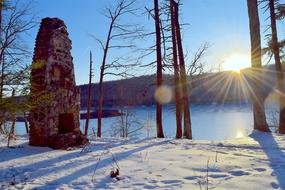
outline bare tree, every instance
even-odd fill
[[[183,109],[184,115],[183,113],[184,119],[184,130],[183,134],[186,138],[191,139],[192,139],[191,121],[190,114],[189,100],[188,89],[188,85],[186,72],[185,65],[183,50],[181,32],[180,33],[179,14],[179,7],[178,3],[173,0],[171,0],[174,8],[175,22],[175,27],[177,39],[178,54],[179,60],[180,72],[182,91],[183,95],[182,96],[183,102],[182,100],[183,105]]]
[[[1,27],[0,34],[0,41],[2,41],[2,24],[3,10],[7,10],[9,9],[8,2],[10,1],[6,0],[0,0],[0,29]],[[2,52],[2,47],[1,50]],[[1,63],[1,59],[0,61]]]
[[[179,78],[178,73],[179,71],[177,63],[177,50],[176,53],[176,61],[171,57],[175,55],[175,51],[172,51],[173,47],[172,46],[174,42],[171,34],[172,30],[170,20],[171,22],[170,15],[169,6],[168,2],[163,2],[161,3],[157,0],[153,0],[154,8],[152,9],[145,7],[149,17],[151,17],[154,21],[155,26],[154,28],[155,30],[144,35],[150,38],[155,37],[155,43],[146,48],[143,48],[142,51],[143,52],[141,57],[146,57],[151,56],[156,52],[156,59],[141,67],[149,67],[156,68],[156,82],[150,81],[152,83],[148,86],[153,86],[155,85],[158,93],[163,83],[163,76],[162,71],[165,71],[167,69],[172,70],[174,67],[174,71],[177,72],[176,82],[179,82]],[[162,103],[158,100],[156,100],[156,114],[157,138],[164,138],[163,130],[162,121]],[[181,110],[176,108],[177,120],[177,137],[182,136],[178,133],[182,133],[180,129],[182,124],[181,119]],[[178,85],[175,89],[176,94],[175,98],[179,98],[179,89]],[[177,102],[176,106],[180,106],[180,102]]]
[[[173,1],[170,1],[170,7],[171,22],[172,38],[172,42],[173,60],[174,75],[175,91],[175,98],[176,116],[176,138],[178,138],[178,139],[182,137],[182,110],[180,104],[181,104],[180,85],[180,79],[178,63],[177,52],[177,45],[176,34],[175,21],[174,8]]]
[[[156,75],[157,79],[156,79],[157,84],[156,85],[158,90],[161,87],[162,83],[162,65],[161,46],[161,32],[159,15],[159,11],[158,0],[154,0],[154,14],[155,22],[156,40],[156,52],[157,70]],[[162,124],[162,106],[160,102],[158,100],[156,103],[156,115],[157,133],[157,137],[160,138],[164,138],[164,136]]]
[[[86,120],[85,127],[85,136],[88,136],[88,131],[89,125],[90,113],[91,101],[92,91],[91,93],[92,77],[92,53],[90,50],[90,64],[89,77],[88,92],[87,110]]]
[[[119,135],[121,137],[125,138],[130,137],[137,136],[141,130],[145,128],[143,125],[135,115],[131,107],[127,106],[121,106],[119,109],[121,114],[117,119],[112,125],[112,135],[115,136]]]
[[[174,70],[174,82],[175,100],[176,122],[177,123],[176,130],[176,137],[179,138],[182,136],[182,106],[183,100],[180,94],[181,92],[181,74],[178,74],[181,72],[178,65],[177,46],[177,38],[175,9],[172,4],[172,3],[176,1],[166,1],[159,6],[159,23],[161,35],[160,34],[161,48],[161,53],[162,69],[164,70],[169,69],[172,73]],[[197,52],[187,71],[193,75],[198,74],[203,72],[204,65],[201,61],[201,59],[208,48],[206,44],[205,47],[201,47]],[[145,55],[150,55],[154,52],[156,52],[156,45],[154,45],[149,47],[146,51]],[[146,8],[149,15],[155,20],[155,10]],[[157,66],[157,59],[142,67]],[[155,32],[148,33],[149,36],[158,34]],[[179,24],[179,28],[187,24]],[[184,67],[186,71],[186,66],[184,66]],[[187,81],[187,73],[186,76]]]
[[[249,19],[250,36],[251,42],[251,64],[253,69],[254,75],[258,76],[261,71],[262,64],[261,55],[261,46],[260,29],[260,25],[258,11],[258,4],[257,0],[247,0],[248,13]],[[253,92],[252,96],[253,100],[253,111],[254,125],[254,129],[267,132],[270,131],[267,123],[266,120],[264,104],[264,97],[262,97],[261,89],[260,89],[262,84],[261,84],[259,79],[255,79],[253,83]]]
[[[280,110],[279,121],[279,133],[285,134],[285,109],[284,104],[285,106],[284,86],[284,81],[283,83],[284,75],[282,69],[281,61],[280,56],[280,51],[278,43],[277,29],[276,22],[275,4],[275,0],[269,0],[270,19],[271,23],[272,41],[272,48],[274,56],[275,62],[276,71],[277,77],[277,85],[279,92],[280,96],[279,97]]]
[[[19,79],[24,72],[24,70],[28,68],[25,63],[31,55],[31,52],[22,39],[22,36],[26,35],[26,32],[35,27],[37,23],[35,17],[31,13],[31,6],[30,2],[24,4],[20,1],[16,1],[15,3],[10,5],[6,12],[5,17],[2,18],[2,26],[1,30],[2,34],[1,49],[2,50],[0,54],[1,62],[1,78],[0,93],[3,97],[4,94],[5,86],[16,85],[19,81]]]
[[[20,95],[26,95],[29,83],[29,74],[30,66],[26,63],[31,56],[31,52],[23,39],[23,37],[28,34],[26,33],[31,29],[36,26],[37,22],[35,17],[32,12],[32,5],[30,1],[25,1],[25,2],[17,0],[5,5],[6,7],[5,12],[5,16],[1,18],[1,33],[0,50],[1,48],[0,57],[0,71],[1,69],[0,78],[0,100],[1,113],[0,119],[2,124],[6,122],[5,114],[10,110],[9,106],[20,108],[15,101],[13,106],[10,101],[6,99],[11,95],[13,91],[15,96]],[[27,108],[26,104],[23,108]],[[20,111],[24,111],[23,109]]]
[[[132,59],[129,57],[119,57],[112,61],[108,65],[107,61],[108,53],[110,49],[119,49],[128,48],[130,49],[135,48],[134,39],[139,38],[141,34],[142,29],[138,25],[128,24],[124,24],[120,23],[120,18],[124,16],[130,16],[134,17],[137,9],[134,7],[136,0],[119,0],[115,7],[116,8],[110,7],[106,8],[107,15],[105,15],[110,21],[107,38],[105,44],[101,40],[96,40],[100,43],[103,50],[103,56],[100,73],[99,87],[98,108],[98,121],[97,136],[101,138],[102,122],[103,95],[103,80],[105,75],[109,74],[117,76],[125,77],[129,76],[127,71],[132,67],[137,65],[138,63],[136,59]],[[125,71],[115,72],[106,72],[106,69],[112,69],[119,70],[123,69]],[[119,40],[124,40],[124,44],[115,44]],[[125,62],[127,61],[132,61],[132,64],[123,64],[120,62]],[[112,46],[111,42],[115,43]]]
[[[204,73],[205,73],[205,67],[206,63],[203,60],[207,52],[207,51],[210,47],[211,46],[207,43],[205,43],[201,45],[194,54],[192,60],[188,63],[191,63],[188,65],[187,63],[187,70],[186,75],[190,77],[190,81],[195,75],[196,77],[201,75]]]

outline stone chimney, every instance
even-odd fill
[[[39,31],[37,35],[33,59],[31,75],[31,92],[30,101],[31,105],[30,116],[30,144],[36,146],[48,146],[54,148],[67,148],[67,147],[80,145],[88,142],[86,138],[80,133],[80,92],[78,87],[76,87],[75,81],[73,59],[71,55],[71,41],[68,36],[67,28],[62,20],[55,18],[44,18],[41,23]]]

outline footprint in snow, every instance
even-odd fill
[[[148,185],[143,186],[144,189],[154,189],[158,186]]]
[[[160,183],[169,184],[179,184],[184,183],[180,180],[163,180],[159,182],[162,182]]]
[[[273,182],[272,182],[269,184],[273,187],[271,188],[278,189],[279,187],[279,185],[277,183]]]
[[[77,181],[78,182],[73,182],[72,185],[75,186],[85,186],[89,184],[87,182],[83,182]]]
[[[224,178],[229,176],[226,174],[210,174],[209,177],[217,179],[220,178]]]
[[[159,181],[155,180],[149,180],[149,183],[157,183]]]
[[[188,177],[184,177],[184,179],[189,180],[195,180],[199,178],[199,176],[186,176]]]
[[[250,175],[250,173],[245,171],[239,170],[235,170],[237,171],[231,171],[228,173],[234,176],[241,176]]]
[[[267,170],[264,168],[254,168],[254,170],[258,171],[256,172],[262,172]]]
[[[271,174],[271,176],[276,176],[276,172],[275,174],[274,170]]]
[[[133,186],[141,186],[145,185],[145,183],[134,183]]]

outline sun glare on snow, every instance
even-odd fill
[[[250,57],[247,56],[243,54],[239,53],[234,53],[225,58],[223,65],[224,70],[237,72],[238,73],[243,69],[249,67],[250,67]]]

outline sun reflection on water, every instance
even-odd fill
[[[236,136],[234,137],[238,138],[242,138],[246,136],[246,133],[244,129],[237,129],[236,134]]]

